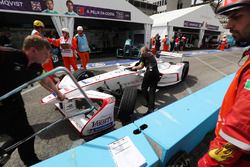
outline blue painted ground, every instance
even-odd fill
[[[106,61],[95,63],[89,63],[87,66],[88,69],[90,69],[102,67],[109,67],[117,65],[129,64],[139,60],[129,59],[115,59],[117,60]],[[216,49],[213,50],[200,50],[190,51],[186,51],[182,52],[184,56],[188,57],[195,56],[201,56],[207,54],[217,53],[224,52]],[[239,51],[244,49],[245,48],[233,47],[229,49],[225,49],[224,53],[225,52],[229,52],[234,51],[240,50]]]

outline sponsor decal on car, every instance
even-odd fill
[[[111,116],[110,115],[109,117],[102,119],[92,122],[92,128],[96,128],[107,124],[113,121],[112,120]]]

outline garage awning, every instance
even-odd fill
[[[153,29],[158,27],[168,27],[166,26],[179,27],[195,29],[200,29],[216,31],[221,31],[219,32],[225,31],[218,19],[216,17],[214,12],[208,3],[205,5],[198,6],[187,8],[181,9],[173,11],[157,14],[151,16],[149,17],[153,19]]]

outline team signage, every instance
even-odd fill
[[[201,28],[203,25],[203,23],[195,22],[188,21],[184,21],[184,27],[190,27],[197,28]]]
[[[78,13],[79,16],[86,16],[90,17],[105,18],[115,19],[126,20],[131,20],[131,17],[130,12],[115,10],[107,9],[103,8],[99,8],[87,6],[79,5],[75,5],[76,13]]]
[[[73,17],[86,17],[105,18],[123,20],[131,20],[131,13],[127,11],[114,10],[114,9],[101,8],[90,6],[85,6],[81,4],[74,3],[74,0],[71,0],[72,4],[68,5],[66,4],[66,0],[55,0],[51,1],[45,0],[29,0],[31,1],[25,0],[0,0],[0,11],[12,12],[23,13],[33,13],[35,12],[36,14],[41,13],[47,15],[67,15]],[[70,6],[73,6],[73,11],[69,11]],[[78,1],[78,3],[80,2],[82,1]]]
[[[219,26],[212,25],[208,24],[205,24],[205,27],[209,30],[219,30]]]

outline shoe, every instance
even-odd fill
[[[36,157],[37,158],[31,159],[27,162],[24,162],[24,165],[27,166],[31,166],[39,163],[43,160],[41,160]]]

